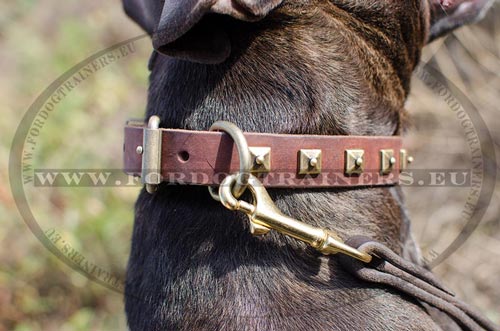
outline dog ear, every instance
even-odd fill
[[[159,21],[163,6],[163,1],[145,0],[123,0],[123,7],[126,14],[143,28],[147,33],[151,35],[155,31]]]
[[[207,14],[216,14],[227,15],[239,20],[248,21],[257,21],[265,17],[268,13],[281,4],[283,0],[123,0],[126,13],[146,30],[153,38],[153,45],[156,50],[167,55],[175,56],[196,62],[209,63],[221,63],[230,55],[231,47],[229,39],[222,26],[213,19],[200,26],[200,22]]]
[[[475,22],[481,19],[494,2],[496,0],[429,0],[430,4],[430,25],[429,42],[450,32],[457,28],[467,24]]]

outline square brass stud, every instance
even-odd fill
[[[358,175],[363,174],[365,161],[364,160],[364,150],[360,149],[354,149],[350,150],[345,150],[345,175]]]
[[[299,151],[298,161],[299,159],[299,171],[298,171],[300,175],[305,175],[309,174],[314,175],[320,174],[322,169],[322,151],[317,149],[303,149]]]
[[[400,152],[400,171],[402,171],[406,170],[408,163],[408,153],[406,149],[401,149]]]
[[[271,147],[249,147],[253,163],[251,170],[252,173],[267,173],[271,171]]]
[[[395,157],[394,150],[390,149],[383,149],[385,150],[380,150],[380,160],[381,158],[380,167],[380,172],[382,175],[386,175],[391,173],[397,161]]]
[[[413,157],[409,155],[406,149],[401,149],[400,152],[400,170],[401,172],[407,169],[409,164],[413,162]]]

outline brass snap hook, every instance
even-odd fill
[[[308,224],[284,215],[275,205],[262,183],[255,176],[250,175],[248,181],[248,188],[252,195],[252,203],[237,199],[232,193],[232,189],[240,175],[236,174],[227,177],[222,183],[219,188],[219,195],[220,201],[227,209],[244,212],[249,218],[251,232],[255,235],[262,235],[267,234],[271,229],[304,242],[308,244],[323,254],[327,255],[341,253],[352,257],[367,263],[371,261],[372,257],[368,254],[347,245],[336,234],[330,230],[312,226]]]

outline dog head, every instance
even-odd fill
[[[215,119],[226,119],[237,123],[245,130],[276,132],[327,134],[391,135],[398,131],[401,121],[401,113],[409,90],[412,73],[420,58],[421,49],[430,41],[480,17],[494,0],[181,0],[124,0],[125,11],[152,36],[154,49],[165,56],[158,61],[151,79],[149,115],[156,109],[182,109],[182,111],[159,114],[166,125],[206,130]],[[249,118],[258,118],[263,121],[257,123]]]
[[[334,5],[351,14],[357,19],[370,25],[375,29],[387,29],[386,33],[391,33],[391,28],[401,28],[401,32],[407,35],[412,42],[424,40],[429,42],[465,24],[479,20],[494,0],[403,0],[399,1],[387,0],[315,0],[197,0],[124,0],[124,7],[127,14],[140,24],[153,38],[153,44],[156,50],[171,56],[176,56],[197,62],[212,63],[220,63],[229,57],[231,50],[231,42],[222,22],[209,19],[216,15],[226,15],[238,20],[250,22],[265,20],[266,16],[275,10],[287,14],[288,23],[296,17],[293,16],[305,15],[323,6]],[[408,25],[422,24],[422,26],[408,27]]]

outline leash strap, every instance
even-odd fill
[[[339,258],[343,267],[359,279],[367,282],[385,285],[393,288],[429,305],[434,307],[447,314],[464,328],[471,331],[499,331],[500,329],[476,310],[457,298],[429,271],[402,258],[382,244],[365,237],[351,237],[346,243],[364,253],[370,254],[373,258],[372,262],[366,264],[346,256],[340,255]]]

